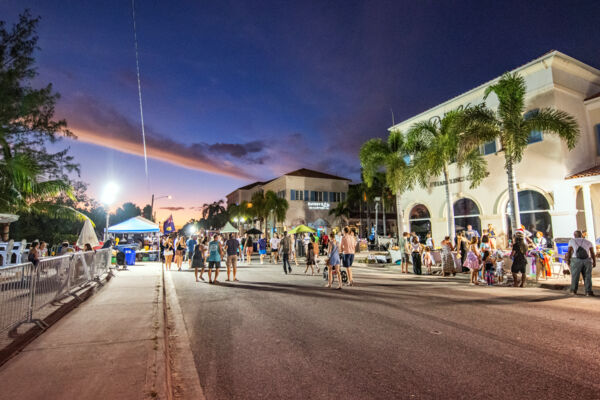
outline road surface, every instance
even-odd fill
[[[600,398],[600,298],[568,297],[562,291],[528,288],[472,287],[461,278],[419,277],[365,268],[354,268],[357,286],[336,290],[326,289],[321,276],[304,276],[302,267],[295,267],[292,275],[284,275],[279,265],[254,266],[239,269],[239,283],[213,285],[195,282],[192,272],[171,272],[189,335],[201,384],[208,399],[454,399],[458,398],[479,399],[596,399]]]

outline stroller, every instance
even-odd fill
[[[347,271],[343,270],[341,270],[341,275],[342,283],[344,283],[344,284],[348,282],[348,278]],[[323,278],[326,282],[328,279],[328,274],[330,266],[328,264],[324,267],[323,272]],[[334,271],[333,276],[333,282],[335,282],[337,274],[336,275]]]

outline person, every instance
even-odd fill
[[[427,274],[429,275],[433,274],[432,273],[433,258],[431,252],[431,248],[428,246],[425,247],[425,252],[423,256],[423,261],[427,269]]]
[[[311,269],[311,275],[314,275],[314,265],[316,265],[316,259],[315,261],[316,256],[315,252],[315,248],[312,244],[310,245],[309,245],[307,249],[306,264],[306,268],[304,274],[306,275],[309,268]]]
[[[524,238],[523,232],[518,230],[515,235],[513,242],[512,248],[511,257],[513,261],[511,268],[511,272],[513,277],[513,287],[524,287],[526,279],[526,263],[527,265],[526,255],[528,247],[525,243]],[[519,272],[521,275],[521,279],[519,284],[518,276]]]
[[[463,266],[467,267],[471,272],[470,275],[470,283],[474,285],[478,285],[477,277],[480,267],[480,254],[477,245],[477,241],[478,241],[476,236],[472,236],[468,249],[468,251],[465,262]]]
[[[466,238],[464,234],[464,232],[459,232],[457,236],[457,247],[460,252],[461,262],[461,266],[462,272],[469,272],[469,269],[464,266],[467,257],[468,251],[469,242]]]
[[[48,252],[47,243],[43,241],[41,242],[40,243],[39,252],[39,256],[40,258],[49,256],[48,255]]]
[[[574,295],[577,294],[579,282],[579,276],[583,274],[585,293],[586,296],[594,296],[592,288],[592,269],[596,267],[596,257],[594,251],[594,244],[590,241],[584,238],[581,231],[578,230],[574,232],[574,238],[569,241],[567,254],[565,258],[566,263],[570,266],[571,274],[571,279],[570,294]]]
[[[267,241],[263,235],[259,236],[258,246],[260,262],[261,266],[263,264],[264,258],[267,253],[266,248],[267,250]]]
[[[198,268],[201,268],[200,279],[204,281],[203,275],[205,267],[204,252],[205,254],[207,238],[202,239],[204,240],[198,239],[196,244],[195,244],[193,253],[191,259],[191,265],[194,269],[194,273],[196,282],[199,282],[198,275]]]
[[[316,241],[312,243],[312,244],[314,255],[315,266],[318,274],[320,272],[319,261],[319,243]]]
[[[178,268],[178,271],[181,271],[183,260],[185,248],[185,238],[186,237],[182,236],[177,239],[176,245],[175,261]]]
[[[533,252],[535,256],[535,260],[536,282],[542,276],[547,279],[547,277],[551,275],[550,258],[546,254],[545,250],[547,247],[547,241],[544,236],[543,232],[537,231],[535,236],[533,239],[533,245],[534,249]]]
[[[39,243],[38,241],[34,241],[31,245],[29,251],[28,257],[28,261],[33,264],[34,267],[38,267],[37,266],[39,262]]]
[[[422,245],[420,244],[418,236],[414,235],[412,238],[410,248],[412,256],[413,273],[417,275],[421,275],[421,269]]]
[[[352,267],[354,259],[355,254],[356,242],[353,232],[346,226],[343,231],[344,232],[343,236],[341,240],[340,250],[343,258],[342,265],[346,268],[348,276],[348,285],[353,286],[353,282]]]
[[[208,260],[208,276],[210,284],[218,283],[218,277],[223,250],[222,246],[219,240],[220,238],[218,234],[215,234],[212,241],[208,243],[208,251],[209,255]],[[215,272],[214,279],[211,279],[211,273],[214,268]]]
[[[323,254],[326,255],[327,255],[329,241],[329,237],[326,232],[322,236],[322,244]]]
[[[277,264],[278,260],[279,252],[278,252],[280,240],[277,233],[276,232],[270,242],[271,252],[271,262]]]
[[[443,241],[441,243],[441,250],[442,272],[442,276],[449,276],[451,273],[453,276],[457,273],[455,271],[454,258],[452,252],[454,248],[450,239],[450,236],[445,236]]]
[[[165,247],[168,239],[169,238],[165,236],[161,241],[160,239],[160,248],[159,255],[161,263],[161,267],[163,263],[164,265],[165,259],[165,254],[164,256]],[[104,249],[104,246],[103,247]]]
[[[165,266],[167,270],[171,270],[171,264],[173,259],[174,253],[173,239],[169,237],[168,237],[166,242],[164,251],[165,261]]]
[[[250,266],[251,262],[251,258],[253,250],[253,239],[251,235],[250,234],[246,234],[246,239],[244,245],[244,247],[246,251],[246,256],[247,262]]]
[[[502,251],[500,250],[496,250],[495,255],[495,273],[498,279],[498,283],[503,283],[504,273],[504,255]]]
[[[281,243],[280,250],[282,254],[283,268],[285,275],[292,272],[291,266],[289,260],[290,253],[295,246],[292,243],[291,237],[287,235],[287,231],[284,231],[283,236]],[[287,269],[285,268],[287,264]]]
[[[492,224],[488,224],[487,232],[491,249],[493,250],[497,250],[497,244],[496,240],[497,236],[494,226]]]
[[[92,244],[86,243],[84,246],[84,247],[83,251],[86,252],[93,251],[93,249],[91,245]]]
[[[194,252],[194,248],[196,244],[197,240],[192,236],[190,236],[186,243],[187,251],[187,255],[189,262],[189,267],[191,270],[192,266],[192,257]]]
[[[403,251],[401,268],[401,273],[408,273],[408,266],[410,258],[411,248],[411,238],[410,233],[404,231],[403,236],[403,246],[399,250]]]
[[[490,252],[491,254],[491,248],[489,240],[489,237],[485,233],[481,238],[481,242],[479,246],[480,254],[482,254],[486,251]],[[485,277],[485,269],[481,267],[480,272],[480,281],[482,282],[486,282]]]
[[[329,264],[328,277],[328,282],[326,287],[330,288],[332,287],[333,273],[334,268],[338,279],[338,289],[342,289],[342,281],[340,267],[339,247],[336,238],[332,237],[329,243],[329,247],[328,251],[329,257],[328,266]]]
[[[484,268],[485,274],[485,280],[488,286],[492,286],[494,282],[494,272],[495,272],[494,268],[495,258],[494,258],[491,250],[485,250],[482,257],[483,261]]]
[[[533,242],[535,246],[538,250],[542,250],[546,248],[547,248],[547,240],[544,236],[543,232],[539,231],[537,231],[535,236],[533,240]]]
[[[69,243],[66,241],[64,241],[59,249],[57,253],[57,255],[64,255],[68,253],[69,251]]]
[[[477,230],[473,229],[472,225],[467,225],[467,229],[465,233],[465,235],[468,241],[471,242],[472,238],[475,237],[479,240],[480,236],[479,232]]]
[[[431,251],[432,250],[434,249],[434,243],[431,232],[428,232],[426,235],[426,241],[425,246],[429,247]]]
[[[227,273],[227,277],[226,281],[230,281],[231,275],[231,270],[233,270],[233,281],[238,282],[237,275],[237,256],[239,249],[239,243],[235,236],[237,236],[233,233],[231,233],[228,240],[225,243],[225,248],[227,257],[226,262]]]

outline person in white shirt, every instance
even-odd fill
[[[596,260],[594,250],[594,244],[586,239],[582,237],[582,232],[578,230],[574,232],[574,238],[569,241],[568,246],[568,251],[565,260],[570,267],[571,273],[571,279],[570,294],[575,295],[578,289],[580,273],[583,275],[586,296],[594,296],[592,289],[592,268],[596,268]]]
[[[279,252],[278,252],[280,240],[278,237],[278,234],[274,234],[273,238],[270,240],[271,254],[271,262],[277,264],[278,262],[278,258]]]

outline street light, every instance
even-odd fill
[[[153,207],[155,199],[157,200],[163,198],[172,199],[172,196],[170,195],[159,196],[155,198],[155,196],[156,195],[152,194],[151,204],[150,217],[152,219],[154,219]]]
[[[106,210],[106,224],[104,237],[104,241],[106,241],[108,237],[109,217],[110,213],[109,212],[110,205],[112,205],[116,199],[116,196],[119,190],[119,188],[117,184],[113,182],[109,182],[105,185],[101,200],[105,206]]]

